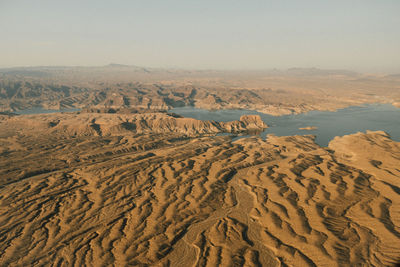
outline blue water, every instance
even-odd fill
[[[39,108],[33,108],[31,109],[22,110],[14,112],[13,113],[21,115],[38,114],[59,113],[62,112],[73,112],[81,110],[78,108],[63,109],[57,110],[50,110]]]
[[[367,130],[382,130],[389,134],[394,141],[400,141],[400,109],[388,104],[370,104],[361,106],[354,106],[332,112],[324,111],[313,111],[306,113],[296,115],[274,116],[268,115],[254,111],[246,110],[223,110],[211,111],[188,107],[175,108],[169,111],[183,116],[203,120],[227,121],[238,120],[241,115],[250,114],[258,114],[269,127],[261,133],[262,138],[269,134],[274,134],[278,136],[300,135],[311,134],[316,136],[316,143],[322,146],[327,146],[330,140],[337,136],[341,136],[358,132],[364,132]],[[300,130],[297,128],[311,126],[319,127],[315,130]]]

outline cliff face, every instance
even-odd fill
[[[49,134],[88,135],[94,135],[103,136],[133,133],[141,134],[144,133],[177,133],[184,134],[189,136],[201,134],[232,133],[238,133],[257,130],[262,131],[267,126],[258,115],[242,116],[239,121],[224,122],[208,121],[203,121],[190,118],[177,118],[168,114],[164,113],[126,114],[110,114],[86,113],[82,114],[47,114],[23,116],[16,116],[2,122],[13,127],[29,127],[34,133],[37,129],[44,130]]]

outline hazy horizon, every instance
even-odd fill
[[[246,2],[238,1],[198,2],[177,0],[163,1],[84,1],[55,2],[46,0],[34,1],[15,1],[5,0],[0,3],[0,33],[2,37],[0,44],[0,67],[57,66],[102,66],[113,63],[146,67],[206,70],[262,70],[300,68],[339,69],[361,72],[400,73],[400,19],[400,2],[393,0],[384,1],[362,0],[326,2],[313,0],[305,2],[293,1],[256,1]]]
[[[185,71],[208,71],[233,72],[237,71],[254,72],[263,72],[278,71],[303,70],[312,70],[312,69],[324,71],[347,71],[362,74],[399,74],[399,72],[364,72],[350,69],[330,68],[304,67],[299,66],[280,68],[256,68],[250,69],[232,68],[228,69],[224,68],[196,68],[174,67],[164,67],[152,66],[152,67],[140,65],[132,65],[116,63],[115,62],[102,65],[33,65],[5,66],[0,66],[0,69],[5,69],[44,68],[98,68],[115,66],[126,67],[138,68],[151,69],[170,70]]]

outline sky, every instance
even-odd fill
[[[328,69],[346,69],[365,72],[400,73],[400,0],[263,0],[112,0],[0,0],[0,67],[70,65],[98,66],[113,63],[151,67],[199,69],[261,69],[301,67],[312,67]]]

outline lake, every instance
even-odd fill
[[[367,130],[382,130],[386,132],[396,141],[400,141],[400,109],[388,104],[370,104],[361,106],[354,106],[338,110],[334,112],[324,111],[312,111],[305,113],[295,115],[275,116],[265,114],[249,110],[221,110],[211,111],[189,107],[175,108],[169,111],[183,116],[203,120],[227,121],[238,120],[241,115],[254,114],[260,115],[262,119],[269,127],[260,134],[264,138],[269,134],[274,134],[278,136],[300,135],[311,134],[316,135],[316,143],[322,146],[327,146],[330,140],[337,136],[341,136],[358,132],[364,132]],[[310,126],[318,128],[313,130],[298,130],[301,128]]]

